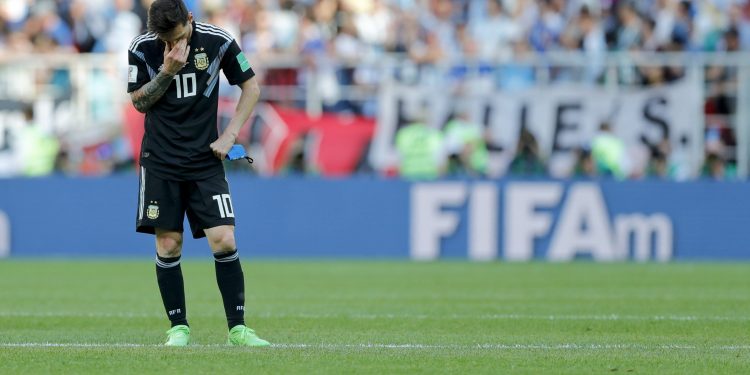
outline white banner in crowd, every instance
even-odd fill
[[[372,147],[371,160],[376,168],[384,169],[396,165],[398,158],[393,145],[396,131],[403,124],[401,119],[407,120],[415,114],[424,116],[429,126],[441,128],[453,111],[459,110],[468,111],[470,120],[488,127],[491,142],[501,150],[493,152],[492,175],[502,174],[515,153],[521,129],[525,127],[535,136],[543,157],[549,161],[550,173],[555,176],[563,176],[569,173],[575,162],[574,149],[587,145],[604,121],[609,122],[615,133],[625,140],[635,163],[645,163],[647,145],[657,145],[667,138],[671,146],[671,161],[684,167],[685,174],[695,174],[703,162],[703,109],[700,83],[693,79],[684,79],[672,84],[658,87],[635,89],[614,89],[588,85],[564,84],[513,91],[482,94],[455,95],[449,90],[426,85],[412,86],[397,84],[384,84],[381,90],[378,125]]]

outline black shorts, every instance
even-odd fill
[[[155,234],[156,227],[165,230],[183,232],[183,225],[185,214],[187,214],[193,237],[198,238],[205,237],[204,229],[224,225],[235,225],[235,219],[227,180],[223,173],[207,179],[194,181],[172,181],[163,179],[148,172],[145,168],[141,166],[138,207],[136,221],[136,232]]]

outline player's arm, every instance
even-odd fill
[[[190,49],[187,43],[186,39],[182,39],[169,51],[165,45],[163,68],[153,79],[136,90],[130,93],[134,107],[140,112],[145,113],[159,100],[169,87],[175,74],[181,70],[187,59]]]
[[[131,92],[131,99],[134,106],[140,113],[146,113],[167,90],[173,79],[173,76],[163,71],[158,73],[154,79],[144,85],[138,90]]]
[[[224,131],[217,140],[210,145],[212,151],[219,159],[223,160],[233,144],[234,144],[239,133],[244,124],[246,123],[258,101],[260,96],[260,88],[257,80],[254,76],[239,85],[242,90],[235,112],[230,122]]]

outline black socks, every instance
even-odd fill
[[[216,280],[222,296],[229,329],[237,325],[244,325],[244,304],[245,300],[244,289],[244,277],[237,250],[224,253],[214,254],[215,260]],[[184,285],[179,256],[174,258],[165,258],[156,256],[156,272],[159,288],[164,306],[172,327],[179,325],[188,325],[186,315]]]
[[[183,278],[180,265],[180,257],[170,258],[164,258],[157,255],[156,260],[156,272],[159,288],[164,306],[172,327],[179,325],[188,325],[186,318],[185,298]]]
[[[244,325],[244,304],[245,300],[244,287],[244,277],[237,250],[227,252],[214,254],[216,275],[217,283],[221,293],[223,301],[229,329],[237,325]]]

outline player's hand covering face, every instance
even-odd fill
[[[170,43],[166,42],[164,53],[163,71],[171,75],[177,74],[185,65],[190,51],[190,47],[187,43],[187,38],[181,39],[170,48]]]
[[[159,37],[165,44],[164,56],[163,61],[165,73],[173,75],[178,73],[185,65],[190,51],[190,47],[188,43],[192,34],[192,14],[190,14],[187,23],[177,26],[168,33],[159,35]]]

